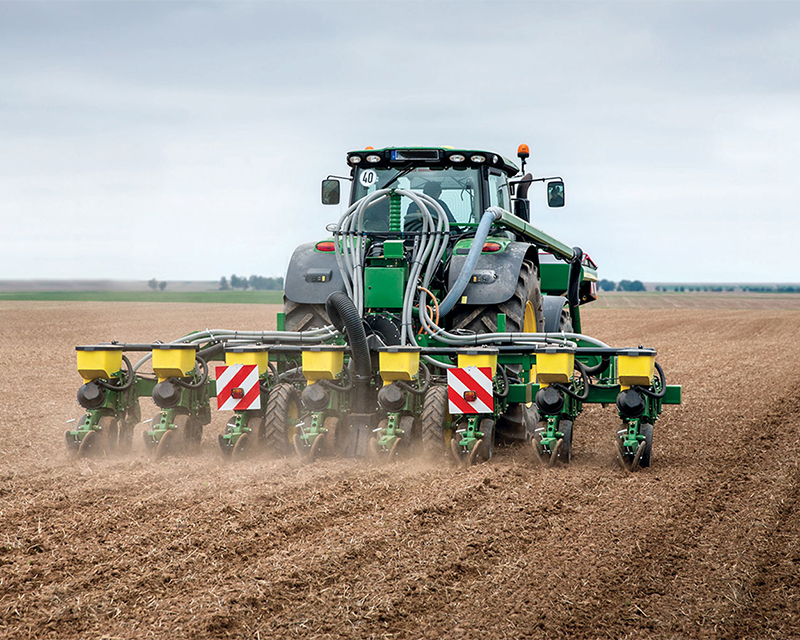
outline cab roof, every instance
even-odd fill
[[[471,167],[490,166],[495,167],[503,171],[510,177],[518,174],[519,168],[510,160],[498,154],[492,152],[481,150],[445,147],[386,147],[378,149],[369,149],[349,151],[347,155],[348,163],[351,167],[363,166],[380,168],[408,166],[410,164],[425,167]]]

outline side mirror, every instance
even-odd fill
[[[321,196],[322,200],[322,204],[329,205],[335,205],[340,203],[340,184],[338,180],[332,179],[327,179],[322,181],[322,191]]]
[[[565,196],[564,183],[560,181],[555,181],[547,184],[547,198],[549,207],[563,207],[565,203]]]

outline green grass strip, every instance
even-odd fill
[[[74,291],[56,291],[54,292],[0,292],[0,300],[29,301],[71,301],[94,302],[144,302],[254,304],[283,304],[283,291],[222,291],[200,292],[156,292]]]

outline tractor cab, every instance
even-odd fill
[[[492,206],[514,213],[525,220],[529,219],[528,189],[534,180],[530,174],[521,177],[518,167],[505,157],[487,151],[443,148],[390,148],[349,152],[348,157],[351,173],[350,205],[378,190],[394,188],[428,195],[438,201],[449,218],[451,227],[462,230],[478,224],[483,211]],[[365,215],[364,231],[376,233],[390,231],[389,202],[384,201],[373,206]],[[400,198],[401,231],[409,233],[421,230],[419,208],[408,196]],[[330,177],[323,182],[323,204],[338,204],[340,200],[340,185],[337,179]],[[556,179],[548,184],[548,206],[563,206],[564,183]],[[525,152],[520,153],[524,168]]]

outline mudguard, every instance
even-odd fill
[[[285,280],[284,293],[287,299],[293,302],[303,304],[324,304],[331,293],[335,291],[345,291],[345,286],[335,256],[334,252],[321,252],[315,250],[316,243],[307,243],[299,246],[294,252],[289,264]]]
[[[460,304],[469,305],[492,305],[504,302],[511,298],[516,288],[523,261],[533,245],[520,242],[513,242],[508,245],[505,251],[496,253],[484,253],[480,255],[471,279],[464,292]],[[466,254],[454,254],[451,259],[448,275],[448,290],[453,286],[466,260]]]
[[[563,308],[568,304],[567,298],[560,296],[552,296],[548,295],[543,297],[543,308],[545,323],[544,331],[548,333],[559,331],[559,325]]]

